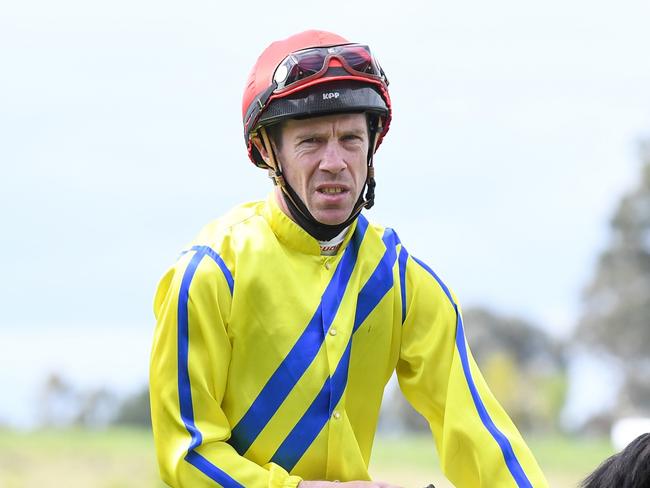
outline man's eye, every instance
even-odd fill
[[[342,140],[343,139],[345,141],[361,141],[361,137],[357,135],[350,134],[350,135],[343,136]]]

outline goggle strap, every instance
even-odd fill
[[[250,105],[245,116],[244,121],[245,126],[250,128],[248,130],[253,130],[256,121],[261,113],[264,109],[269,99],[276,87],[275,82],[272,82],[270,86],[256,98],[254,102]]]

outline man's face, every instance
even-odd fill
[[[324,224],[334,225],[342,223],[349,217],[365,184],[367,173],[368,130],[365,114],[339,114],[300,120],[289,120],[284,123],[276,153],[286,180],[300,197],[316,220]]]

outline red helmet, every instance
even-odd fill
[[[242,112],[244,131],[249,157],[258,167],[269,168],[251,141],[252,137],[260,127],[271,125],[288,118],[309,117],[344,112],[371,112],[381,117],[381,128],[377,138],[377,147],[388,130],[391,117],[391,103],[387,87],[388,81],[380,66],[366,45],[351,43],[337,34],[316,30],[308,30],[271,44],[262,52],[249,75],[242,101]]]

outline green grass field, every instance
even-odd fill
[[[78,430],[27,432],[0,431],[0,488],[60,487],[71,488],[159,488],[163,485],[158,479],[151,435],[148,431],[131,430],[84,431]],[[433,481],[437,488],[453,487],[440,473],[432,439],[425,437],[377,438],[370,469],[374,478],[392,482],[406,488],[420,488]],[[579,481],[614,451],[606,440],[583,440],[558,437],[529,438],[529,444],[546,474],[553,488],[575,487]]]

